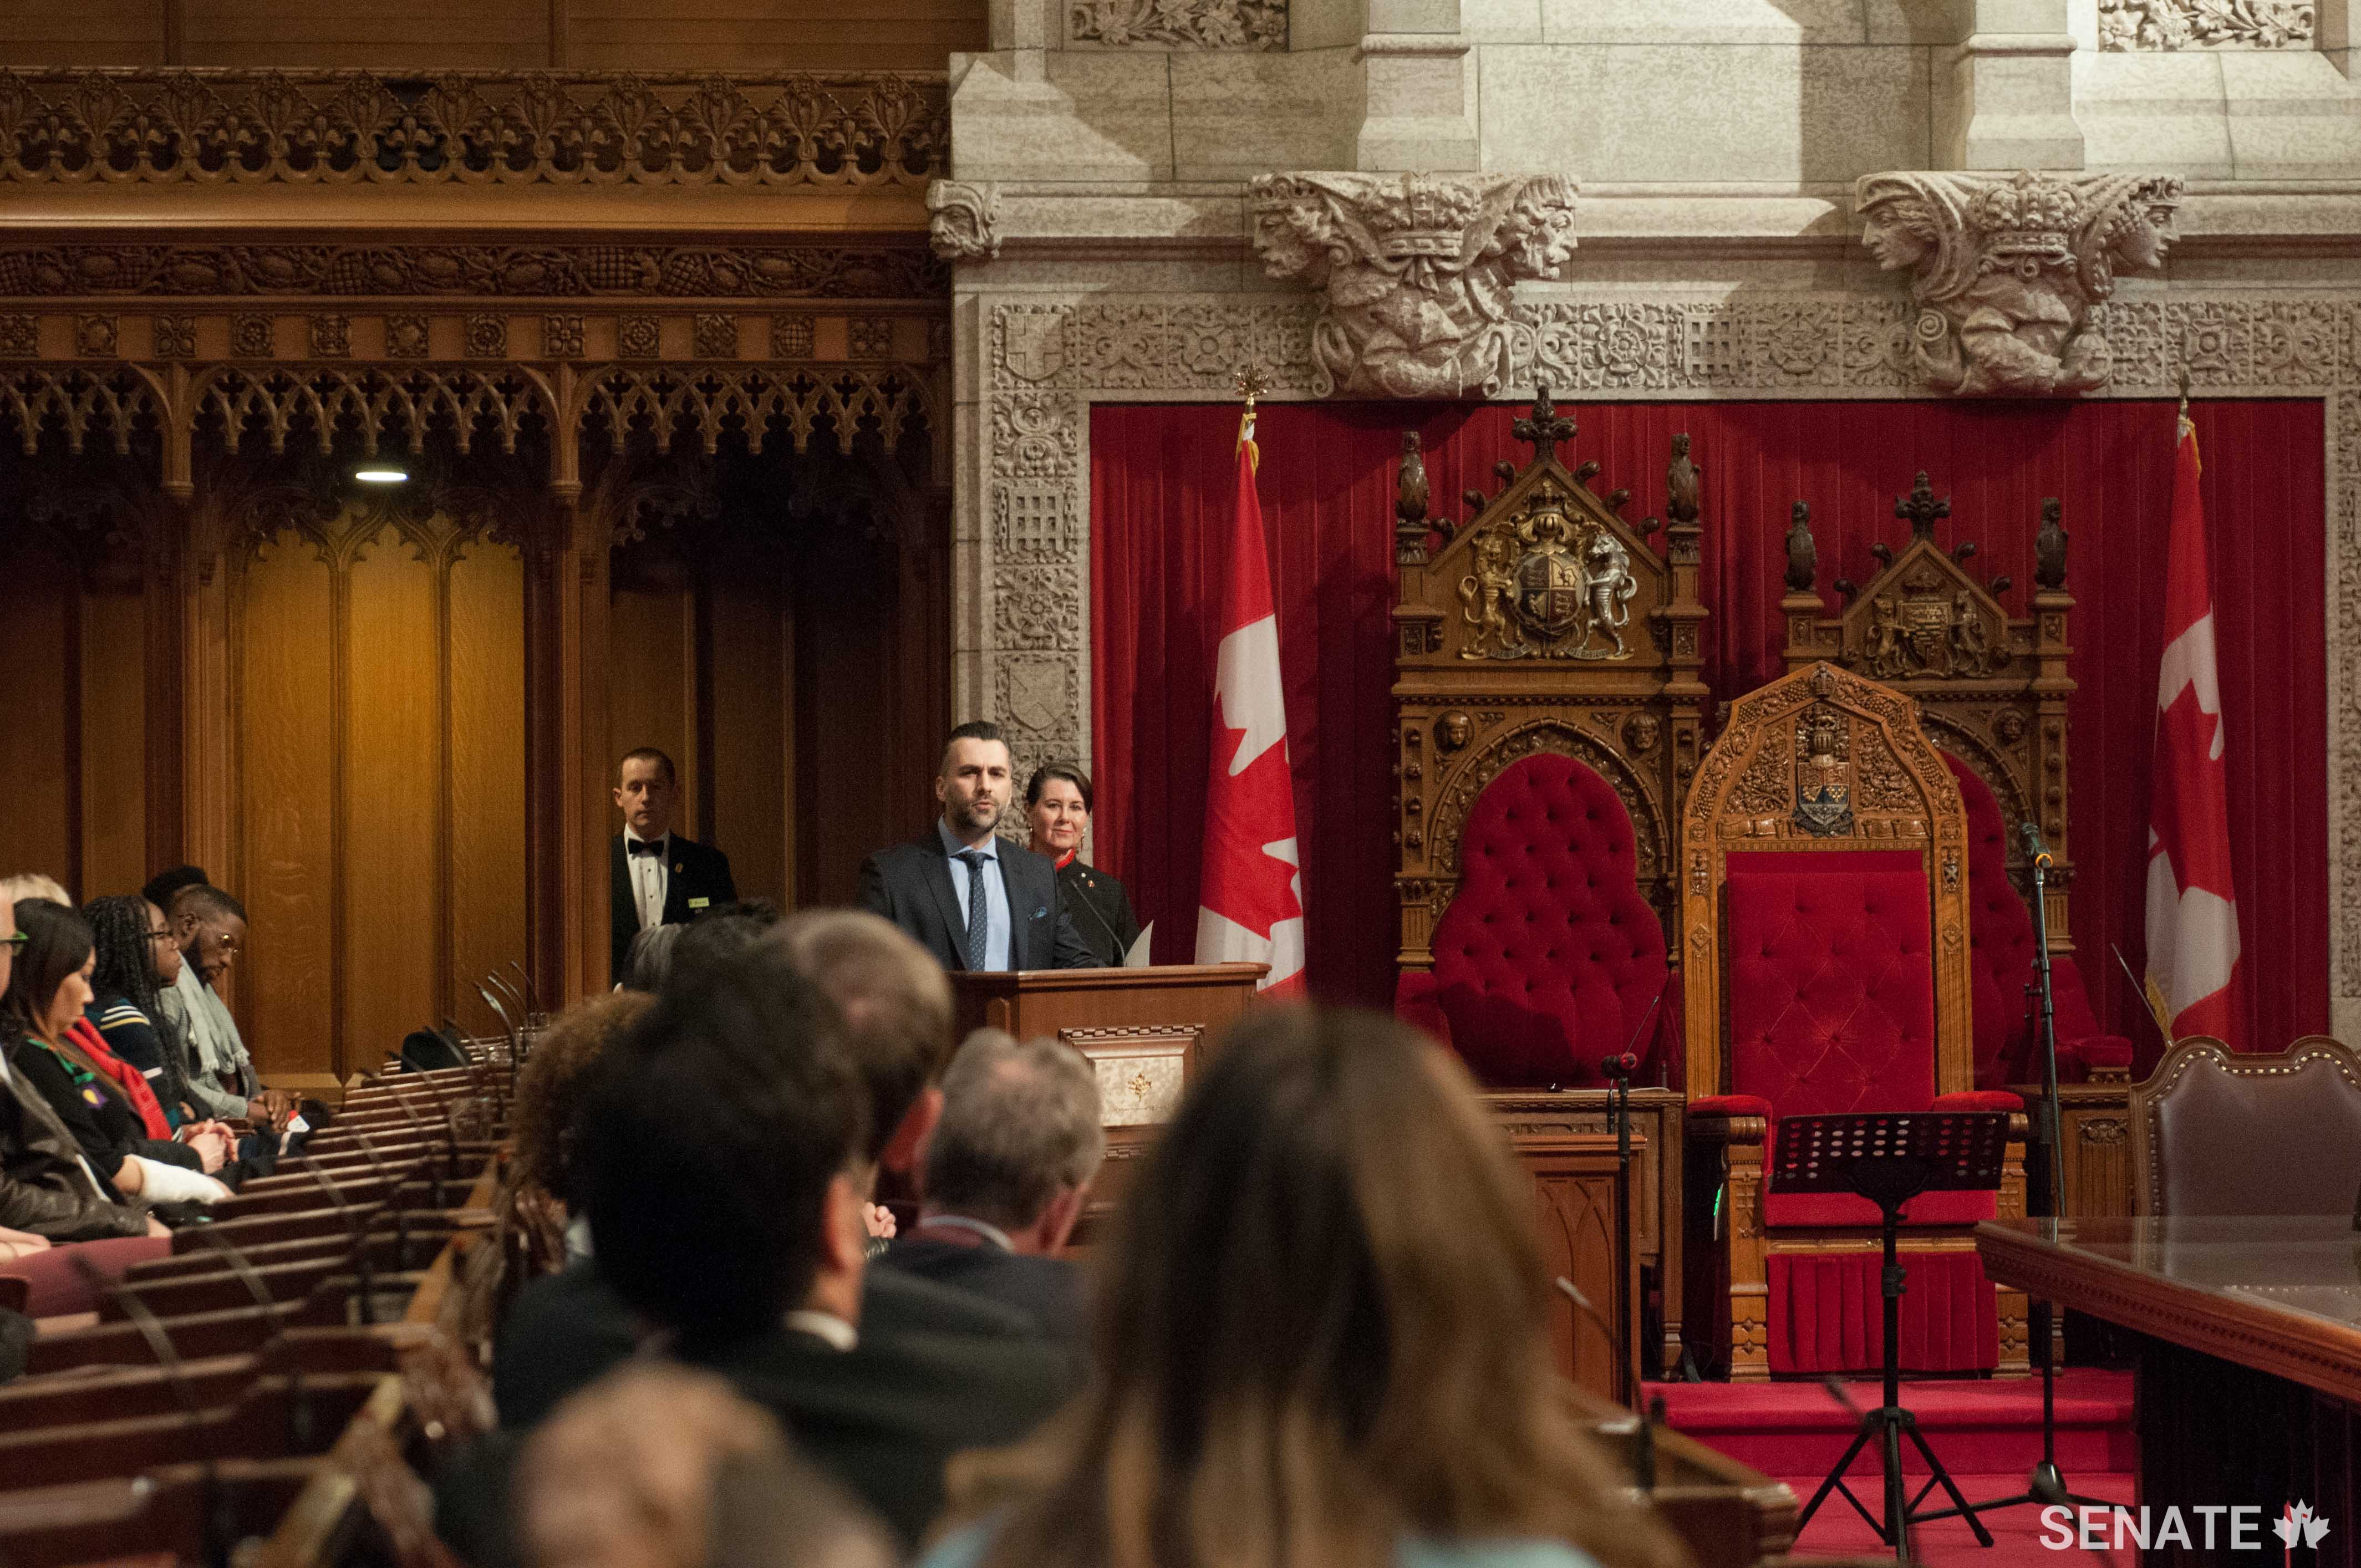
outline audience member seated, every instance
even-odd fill
[[[1620,1479],[1575,1426],[1544,1336],[1549,1293],[1529,1192],[1464,1069],[1405,1025],[1373,1015],[1273,1006],[1235,1025],[1127,1194],[1097,1310],[1097,1378],[1089,1395],[1026,1451],[961,1465],[962,1502],[993,1513],[928,1556],[926,1568],[1191,1568],[1213,1563],[1395,1563],[1406,1568],[1559,1568],[1686,1561],[1656,1519],[1627,1501]]]
[[[249,1121],[259,1133],[241,1140],[239,1154],[257,1173],[268,1174],[299,1112],[295,1096],[262,1086],[232,1014],[214,989],[219,980],[231,970],[247,939],[246,912],[236,897],[200,880],[181,886],[165,906],[184,959],[175,981],[159,991],[163,1016],[182,1044],[188,1066],[185,1082],[195,1109],[207,1118]],[[181,868],[157,880],[163,882],[195,869]]]
[[[774,1420],[710,1376],[667,1365],[641,1365],[620,1369],[563,1405],[525,1447],[517,1476],[517,1532],[531,1568],[889,1568],[899,1559],[876,1520],[834,1481],[794,1454]]]
[[[940,1511],[943,1464],[953,1452],[1021,1439],[1054,1410],[1072,1387],[1070,1364],[1044,1342],[863,1326],[870,1100],[847,1045],[841,1014],[775,944],[763,944],[692,988],[675,986],[617,1051],[618,1070],[603,1078],[584,1123],[582,1159],[596,1257],[616,1291],[642,1317],[669,1332],[675,1355],[723,1374],[745,1395],[778,1413],[814,1459],[850,1485],[911,1543]]]
[[[923,946],[878,916],[853,910],[806,911],[781,924],[765,940],[782,946],[796,970],[816,981],[846,1018],[846,1045],[867,1092],[870,1158],[884,1168],[908,1173],[941,1112],[939,1082],[950,1051],[952,1007],[950,981]],[[504,1428],[531,1427],[565,1398],[635,1352],[640,1331],[592,1261],[584,1259],[521,1288],[496,1340],[492,1387]],[[862,1306],[865,1321],[875,1334],[915,1330],[985,1338],[1040,1338],[1039,1321],[1025,1312],[897,1270],[872,1270]],[[872,1238],[888,1227],[873,1202],[863,1212]]]
[[[20,872],[0,879],[0,898],[11,904],[30,899],[71,907],[73,901],[60,883],[45,874],[35,872]]]
[[[999,1301],[1033,1316],[1047,1335],[1082,1356],[1088,1349],[1081,1269],[1058,1255],[1078,1220],[1106,1146],[1094,1069],[1080,1053],[1050,1040],[1021,1043],[997,1030],[978,1030],[961,1047],[943,1080],[943,1113],[920,1158],[920,1223],[884,1254],[884,1265]]]
[[[512,1147],[495,1201],[491,1238],[468,1251],[458,1285],[446,1298],[445,1324],[458,1341],[489,1363],[492,1337],[518,1291],[527,1281],[552,1274],[590,1253],[574,1159],[575,1132],[589,1083],[605,1051],[651,1006],[653,998],[627,992],[587,999],[563,1013],[544,1033],[516,1079],[511,1114]],[[653,930],[679,931],[683,927],[666,926]]]
[[[86,1014],[115,1057],[138,1070],[153,1093],[175,1137],[202,1146],[203,1135],[215,1135],[225,1151],[235,1151],[237,1134],[225,1124],[199,1116],[189,1101],[186,1058],[176,1035],[162,1018],[159,987],[175,983],[184,962],[169,923],[158,906],[137,895],[94,899],[83,913],[93,931],[95,962],[91,981],[94,998]],[[234,1159],[226,1168],[204,1167],[235,1188],[236,1168]]]
[[[5,1049],[0,1049],[0,1226],[34,1234],[53,1242],[145,1236],[169,1238],[170,1231],[137,1205],[126,1203],[101,1180],[46,1099],[13,1073]],[[14,987],[15,957],[27,941],[16,928],[13,905],[0,901],[0,1000]]]
[[[15,905],[15,921],[25,938],[0,1004],[0,1024],[8,1033],[4,1047],[16,1079],[42,1096],[116,1199],[137,1197],[150,1204],[210,1203],[230,1196],[228,1187],[197,1168],[202,1161],[219,1167],[227,1151],[221,1137],[207,1133],[203,1150],[149,1135],[163,1130],[162,1115],[147,1096],[148,1124],[136,1099],[147,1087],[136,1070],[117,1062],[113,1072],[91,1050],[95,1032],[76,1037],[92,995],[88,980],[94,959],[89,926],[79,914],[60,905],[28,898]]]
[[[779,921],[777,912],[766,904],[732,903],[699,914],[684,927],[681,936],[673,943],[666,985],[696,983],[699,976],[733,958],[753,945]]]

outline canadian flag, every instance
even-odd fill
[[[1196,956],[1198,963],[1259,961],[1270,965],[1260,989],[1301,994],[1303,986],[1304,918],[1275,609],[1265,552],[1265,532],[1255,484],[1257,457],[1251,405],[1243,418],[1237,453],[1236,507],[1228,539],[1216,663],[1210,778],[1204,823]]]
[[[2240,944],[2229,841],[2224,748],[2196,437],[2184,408],[2179,422],[2166,589],[2166,645],[2162,655],[2152,766],[2146,913],[2147,993],[2168,1038],[2211,1035],[2235,1046],[2235,994]]]

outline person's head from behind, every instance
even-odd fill
[[[866,1241],[862,1209],[867,1188],[865,1099],[846,1058],[837,1009],[767,944],[746,951],[689,987],[674,984],[607,1054],[582,1122],[577,1170],[602,1274],[630,1306],[689,1343],[730,1341],[776,1324],[782,1312],[808,1304],[854,1319]]]
[[[961,1046],[943,1079],[943,1112],[923,1155],[922,1194],[928,1214],[953,1214],[985,1222],[1007,1234],[1019,1253],[1051,1254],[1063,1245],[1079,1216],[1106,1147],[1095,1071],[1079,1052],[1049,1039],[1020,1042],[997,1030],[977,1030]]]
[[[907,1170],[934,1126],[941,1107],[940,1083],[952,1047],[952,993],[947,974],[921,944],[892,923],[865,910],[829,909],[801,912],[782,922],[772,938],[796,970],[816,981],[845,1019],[848,1048],[867,1093],[871,1158],[893,1170]]]
[[[524,1560],[534,1568],[884,1568],[894,1560],[879,1529],[836,1483],[795,1455],[773,1417],[710,1374],[659,1363],[629,1363],[566,1400],[533,1433],[518,1458],[513,1503]]]
[[[946,742],[934,788],[944,823],[954,837],[972,845],[994,832],[1012,802],[1013,765],[1009,748],[999,726],[989,721],[974,721],[956,727]]]
[[[681,927],[681,935],[672,945],[664,985],[694,985],[714,969],[730,961],[759,941],[769,927],[758,917],[734,913],[715,913],[701,916]]]
[[[1548,1296],[1530,1193],[1462,1068],[1411,1028],[1377,1014],[1273,1005],[1235,1025],[1128,1193],[1099,1292],[1098,1384],[1078,1415],[1058,1482],[1017,1513],[994,1543],[989,1564],[1238,1563],[1269,1568],[1389,1562],[1401,1537],[1568,1540],[1611,1563],[1667,1561],[1668,1537],[1619,1498],[1610,1473],[1573,1425],[1546,1343]]]
[[[661,992],[670,975],[675,948],[686,927],[676,924],[646,927],[634,934],[627,956],[622,983],[627,991],[652,995]]]
[[[151,1012],[159,986],[170,984],[177,978],[182,960],[169,922],[155,905],[140,895],[112,895],[93,900],[83,912],[93,933],[96,959],[91,983],[98,997],[126,999],[144,1012]]]
[[[654,747],[639,747],[624,754],[619,763],[614,799],[632,834],[643,841],[659,840],[670,831],[678,794],[677,773],[670,755]]]
[[[543,1033],[516,1080],[512,1120],[514,1142],[513,1179],[520,1185],[537,1186],[574,1210],[582,1202],[576,1162],[585,1103],[605,1055],[652,1006],[653,998],[630,992],[589,997],[563,1012]]]
[[[91,928],[82,914],[45,899],[21,899],[13,905],[14,924],[26,938],[16,955],[5,993],[0,992],[0,1015],[9,1031],[61,1044],[67,1029],[93,999],[89,981],[94,958]]]
[[[73,901],[60,883],[48,874],[38,872],[20,872],[0,879],[0,899],[11,903],[37,900],[71,907]]]
[[[191,865],[180,865],[159,872],[139,891],[142,897],[169,912],[180,892],[186,887],[209,883],[209,874],[202,868]]]
[[[187,963],[196,969],[199,978],[211,986],[230,970],[246,945],[247,930],[246,911],[234,896],[205,883],[182,887],[174,896],[170,910],[172,929]]]

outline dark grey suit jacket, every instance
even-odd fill
[[[955,893],[939,831],[931,824],[921,839],[878,851],[864,860],[860,874],[857,905],[894,922],[927,947],[948,970],[968,969],[965,948],[966,916]],[[1011,968],[1019,970],[1098,968],[1097,959],[1078,936],[1051,861],[1004,839],[995,849],[1010,906]]]

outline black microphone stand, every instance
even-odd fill
[[[2037,1124],[2048,1178],[2042,1196],[2053,1223],[2064,1215],[2061,1140],[2052,973],[2046,908],[2047,872],[2053,860],[2036,824],[2027,821],[2020,828],[2031,860],[2032,906],[2036,948],[2035,965],[2043,1074],[2043,1102]],[[2028,1301],[2028,1326],[2040,1369],[2042,1385],[2042,1457],[2030,1471],[2026,1488],[2018,1494],[1924,1518],[1941,1518],[1955,1510],[1970,1515],[2022,1505],[2097,1507],[2109,1505],[2070,1490],[2056,1458],[2054,1308],[2049,1299],[2037,1296]]]

